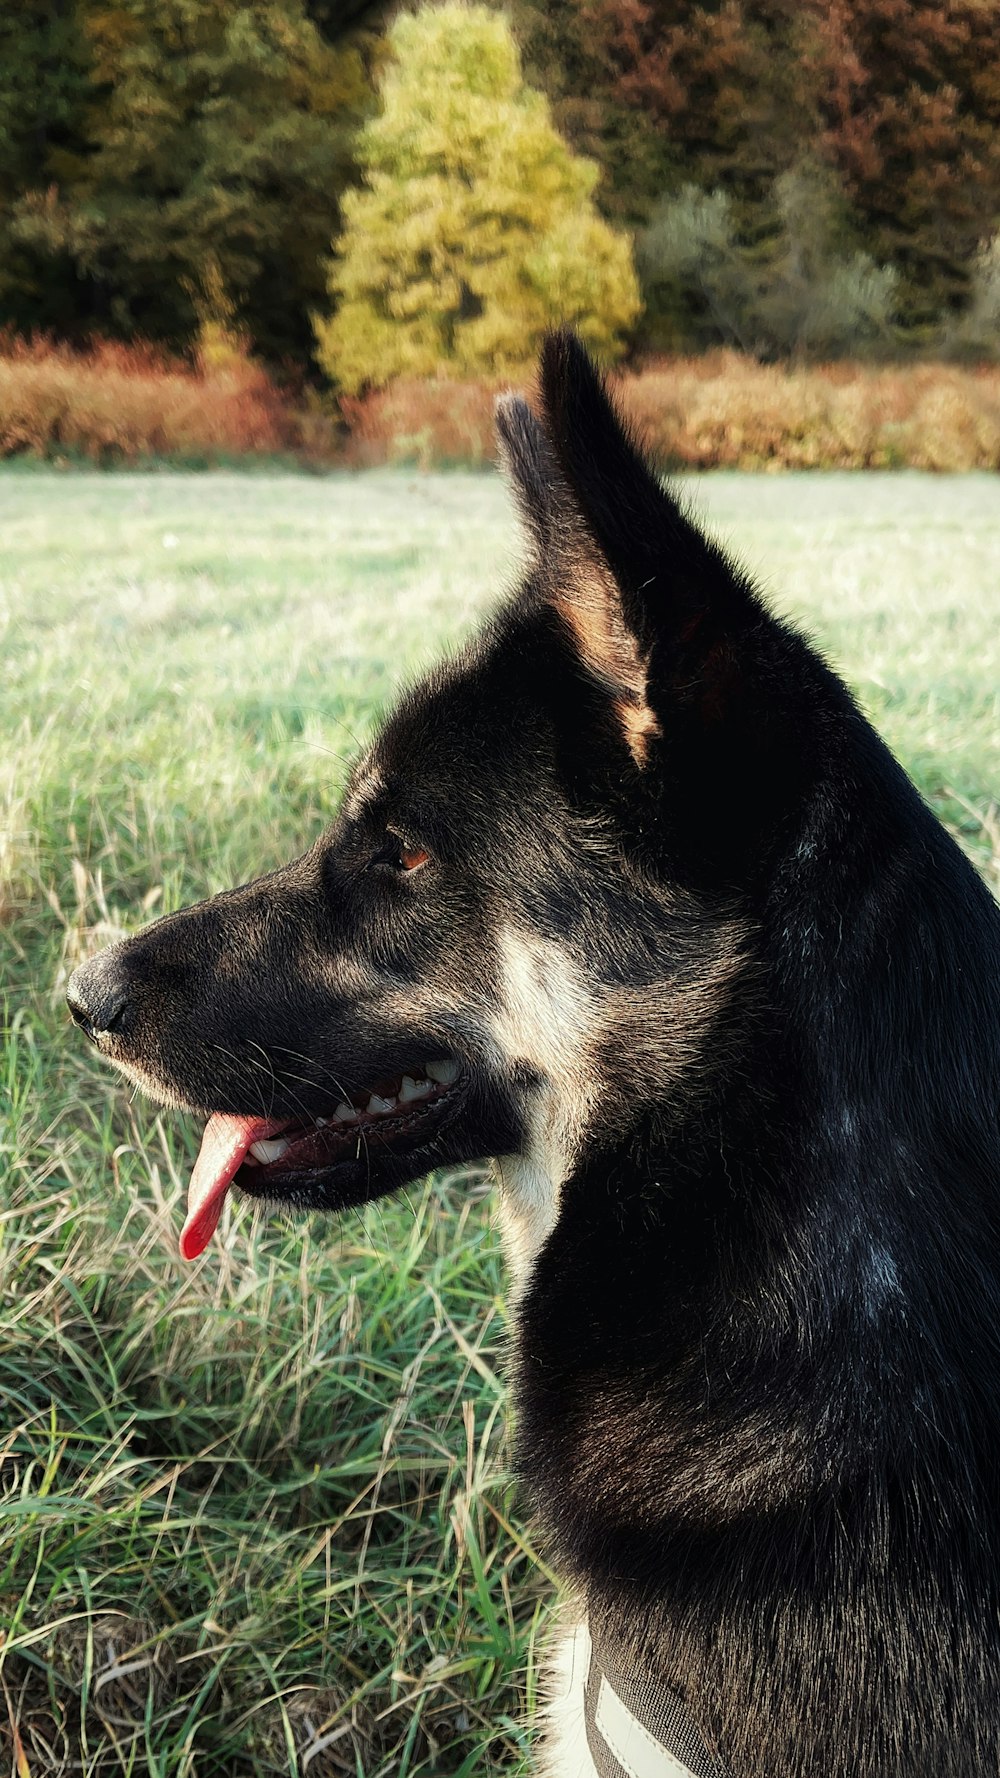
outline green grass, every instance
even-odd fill
[[[347,759],[396,685],[458,636],[513,574],[515,543],[502,487],[489,477],[101,475],[0,474],[0,619],[4,667],[0,761],[0,954],[7,1011],[0,1113],[0,1770],[21,1751],[21,1776],[55,1773],[66,1748],[82,1772],[184,1775],[481,1773],[518,1768],[550,1592],[505,1477],[502,1276],[481,1172],[464,1169],[341,1223],[282,1224],[227,1209],[219,1241],[191,1268],[175,1249],[196,1130],[128,1095],[68,1028],[60,988],[76,959],[123,929],[280,862],[307,842],[335,806]],[[920,786],[996,881],[1000,849],[994,804],[1000,779],[999,487],[989,478],[723,476],[692,486],[693,498],[841,665]]]

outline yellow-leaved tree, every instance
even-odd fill
[[[331,318],[314,317],[320,366],[347,393],[403,375],[511,375],[530,364],[546,328],[569,323],[605,357],[616,356],[641,306],[630,240],[603,222],[592,201],[599,170],[594,162],[574,155],[553,126],[546,97],[523,83],[518,52],[505,16],[480,5],[450,1],[398,17],[389,35],[392,58],[382,85],[382,111],[360,133],[358,158],[366,183],[343,199],[344,228],[330,269],[329,288],[337,306]]]

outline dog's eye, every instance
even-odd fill
[[[428,850],[416,843],[412,843],[390,830],[386,836],[386,841],[372,862],[386,866],[401,874],[411,874],[429,862],[430,856]]]
[[[398,868],[405,872],[411,872],[419,869],[429,861],[430,854],[424,849],[418,846],[412,846],[400,841],[397,849],[398,855]]]

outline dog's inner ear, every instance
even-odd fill
[[[661,731],[648,701],[646,652],[626,621],[620,588],[601,551],[589,533],[550,442],[536,416],[521,398],[509,394],[496,402],[496,421],[501,460],[525,525],[540,590],[566,626],[584,669],[607,693],[632,757],[641,768],[646,762],[651,739]]]
[[[593,548],[576,552],[567,552],[550,594],[550,602],[568,628],[586,672],[607,692],[632,758],[640,769],[646,765],[652,740],[662,731],[648,698],[647,652],[625,621],[620,591],[610,569]]]

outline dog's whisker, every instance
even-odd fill
[[[259,1069],[267,1071],[271,1088],[270,1097],[265,1115],[270,1117],[273,1107],[273,1101],[276,1084],[273,1065],[268,1054],[256,1040],[250,1039],[250,1049],[259,1050],[262,1060],[256,1063],[256,1058],[251,1058]]]
[[[341,1098],[349,1098],[348,1090],[341,1079],[326,1065],[318,1064],[316,1058],[305,1052],[295,1050],[285,1046],[277,1046],[278,1050],[292,1061],[301,1061],[313,1071],[308,1075],[294,1075],[290,1077],[300,1080],[303,1084],[315,1087],[322,1081],[329,1081]]]
[[[260,1096],[261,1113],[266,1119],[270,1114],[270,1105],[265,1105],[259,1080],[252,1078],[249,1070],[255,1069],[262,1072],[262,1064],[251,1056],[242,1056],[230,1047],[213,1041],[211,1047],[222,1055],[235,1066],[235,1080],[241,1085],[246,1085],[252,1096]]]

